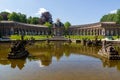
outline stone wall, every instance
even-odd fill
[[[120,35],[120,25],[115,23],[116,22],[103,22],[99,23],[101,22],[97,23],[83,25],[79,25],[71,26],[69,29],[69,34],[72,35],[96,35],[111,36],[115,36]]]
[[[48,33],[48,28],[46,26],[38,25],[34,25],[21,23],[12,21],[1,21],[0,24],[0,35],[4,36],[8,36],[16,34],[21,35],[47,35]]]
[[[76,25],[70,26],[70,28],[68,30],[69,35],[92,35],[90,36],[94,35],[98,35],[109,36],[115,36],[120,35],[120,25],[115,23],[116,22],[104,22],[100,23],[101,22],[97,23],[90,24],[80,25]],[[0,35],[3,36],[8,36],[16,34],[21,35],[48,35],[49,30],[46,26],[40,25],[35,25],[22,23],[18,22],[10,21],[1,21],[0,24]],[[55,33],[54,32],[54,30],[56,29],[52,28],[51,32]],[[65,31],[61,31],[62,30],[64,29],[62,29],[59,31],[63,32],[61,34]]]

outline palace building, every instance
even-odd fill
[[[99,23],[95,23],[82,25],[71,26],[69,29],[69,33],[72,35],[96,35],[111,36],[115,36],[120,35],[120,24],[116,24],[116,22],[97,22]]]
[[[57,22],[53,24],[53,28],[52,29],[54,33],[53,32],[54,36],[60,36],[64,35],[64,24],[62,22],[61,23],[59,19],[57,19]]]
[[[20,35],[24,34],[25,35],[47,35],[48,33],[48,28],[46,26],[40,25],[34,25],[17,22],[11,21],[1,21],[0,24],[0,35],[4,36],[8,36],[16,34]]]
[[[96,23],[81,25],[74,25],[70,26],[70,28],[68,30],[68,34],[71,35],[96,35],[111,36],[115,36],[120,35],[120,24],[116,24],[115,22],[100,22]],[[0,21],[0,35],[3,36],[8,36],[16,34],[21,35],[48,35],[49,30],[48,27],[41,25],[35,25],[23,23],[12,21]],[[64,26],[60,21],[56,21],[58,22],[54,23],[53,28],[52,26],[51,32],[52,32],[54,36],[62,36],[64,33]]]

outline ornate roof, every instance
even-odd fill
[[[58,18],[55,24],[54,22],[54,27],[63,27],[64,25]]]
[[[56,22],[55,25],[55,27],[63,27],[64,26],[62,22]]]

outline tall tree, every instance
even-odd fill
[[[43,13],[42,14],[40,20],[40,24],[45,24],[45,22],[49,22],[51,25],[53,23],[52,18],[52,14],[51,16],[50,12],[45,12]]]
[[[28,22],[27,21],[26,15],[24,14],[14,12],[10,14],[9,13],[8,18],[9,20],[16,21],[24,23]]]
[[[32,18],[30,23],[33,24],[39,24],[39,18],[38,17],[34,17]]]
[[[30,24],[31,24],[32,19],[31,15],[29,18],[28,16],[27,23]]]
[[[8,20],[8,15],[11,13],[7,12],[3,11],[5,12],[1,12],[0,14],[3,18],[3,20]]]
[[[8,19],[13,21],[17,21],[20,22],[20,20],[19,16],[16,12],[12,12],[12,13],[8,15]]]
[[[111,21],[112,22],[116,22],[117,20],[117,14],[106,14],[108,15],[104,15],[101,19],[100,21],[103,22],[107,22]]]
[[[64,26],[66,30],[71,26],[71,23],[67,21],[67,22],[64,23]]]
[[[51,26],[53,25],[49,22],[45,22],[45,24],[43,24],[49,28],[53,27]]]
[[[67,21],[67,22],[64,23],[65,31],[65,36],[68,35],[68,30],[71,25],[71,23]]]
[[[117,12],[117,21],[116,21],[119,25],[120,23],[120,9],[118,9]]]
[[[119,10],[118,8],[117,13],[109,14],[103,16],[100,20],[102,22],[115,22],[119,24],[120,24],[120,8]]]
[[[20,22],[25,23],[27,22],[27,19],[25,14],[18,13],[20,21]]]
[[[102,22],[106,21],[107,19],[107,15],[105,15],[99,20]]]
[[[113,17],[113,21],[116,22],[117,22],[117,14],[113,14],[114,16]]]
[[[48,35],[51,35],[52,31],[51,33],[52,24],[49,22],[45,22],[45,24],[44,25],[48,27],[49,31],[48,30]]]

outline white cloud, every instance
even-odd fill
[[[8,9],[3,10],[10,13],[11,13],[13,12]]]
[[[117,10],[113,10],[109,12],[111,13],[109,14],[117,13]]]
[[[44,8],[40,8],[36,14],[36,15],[40,15],[45,12],[46,12],[48,11]]]

